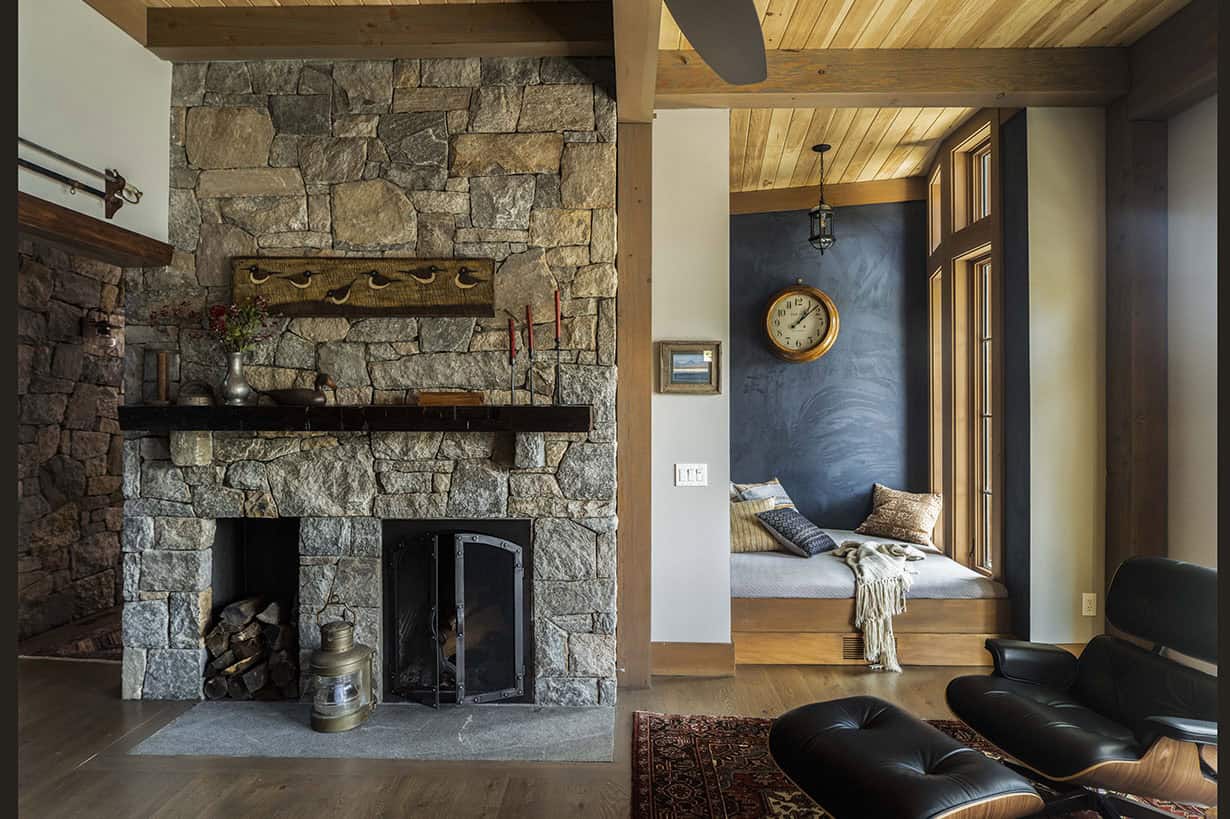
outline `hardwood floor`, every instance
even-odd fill
[[[785,666],[742,666],[735,677],[710,679],[657,677],[649,690],[619,692],[615,762],[608,764],[409,762],[378,760],[303,760],[127,756],[126,751],[188,708],[192,703],[126,702],[119,699],[119,664],[27,659],[19,660],[19,775],[21,815],[35,817],[255,816],[400,817],[625,817],[629,816],[631,713],[637,709],[663,712],[774,716],[803,703],[865,693],[895,702],[922,718],[952,718],[943,698],[946,682],[970,669],[909,667],[902,675],[880,674],[857,668]]]

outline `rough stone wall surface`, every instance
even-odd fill
[[[340,616],[355,623],[361,640],[380,647],[380,553],[371,536],[379,519],[520,517],[534,519],[537,700],[544,703],[613,703],[615,652],[615,113],[610,59],[474,59],[178,64],[172,92],[170,239],[177,249],[168,268],[129,271],[127,383],[132,396],[142,395],[141,349],[170,346],[180,350],[179,380],[219,382],[225,359],[199,319],[207,305],[229,301],[229,257],[236,255],[494,257],[496,318],[281,318],[272,337],[248,355],[248,380],[259,389],[311,385],[317,369],[334,375],[341,404],[402,403],[416,389],[482,390],[490,403],[508,403],[507,318],[516,317],[525,350],[525,304],[534,308],[537,400],[546,401],[556,388],[552,328],[554,291],[561,290],[563,322],[559,392],[562,402],[592,404],[595,422],[590,434],[243,434],[130,436],[124,452],[126,626],[129,607],[161,600],[167,617],[155,611],[125,634],[125,697],[200,697],[200,684],[185,671],[200,658],[186,636],[173,640],[175,596],[200,593],[198,577],[208,577],[208,549],[184,548],[158,536],[175,518],[300,517],[300,648],[310,650],[319,638],[315,625]],[[527,358],[522,352],[515,373],[517,403],[529,403]],[[166,623],[166,646],[150,637]]]
[[[88,259],[71,256],[47,244],[21,239],[17,250],[18,474],[19,513],[17,547],[19,640],[117,605],[119,589],[119,532],[121,525],[121,447],[116,408],[120,398],[123,370],[121,269]],[[84,334],[81,322],[90,310],[102,311],[116,327],[117,348],[108,348],[97,335]]]

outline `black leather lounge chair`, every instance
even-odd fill
[[[1063,649],[1046,644],[994,639],[986,641],[994,661],[993,674],[955,678],[947,688],[947,704],[963,720],[1021,765],[1046,778],[1061,796],[1049,803],[1047,813],[1060,813],[1084,807],[1099,811],[1103,817],[1165,815],[1109,794],[1105,790],[1203,805],[1217,804],[1217,678],[1175,661],[1163,652],[1163,647],[1216,665],[1217,570],[1165,558],[1138,558],[1125,561],[1114,575],[1106,602],[1106,622],[1124,637],[1107,634],[1093,638],[1078,659]]]

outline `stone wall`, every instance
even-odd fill
[[[121,269],[83,258],[73,257],[49,245],[22,239],[18,245],[17,269],[18,326],[17,330],[18,472],[19,507],[17,548],[19,640],[115,606],[118,596],[119,531],[121,524],[121,439],[116,418],[122,380],[122,322]],[[89,310],[101,310],[116,326],[117,348],[109,348],[97,335],[83,334],[81,322]]]
[[[179,379],[218,383],[224,373],[223,354],[202,328],[205,306],[230,300],[228,257],[236,255],[362,255],[495,258],[496,318],[280,319],[271,338],[249,354],[248,378],[256,388],[310,386],[317,369],[334,375],[342,404],[401,403],[416,389],[482,390],[490,403],[508,403],[507,317],[523,322],[527,302],[538,317],[537,399],[544,403],[556,388],[552,341],[553,293],[561,290],[563,321],[559,397],[595,408],[591,433],[510,437],[476,434],[130,436],[125,453],[126,696],[193,697],[201,692],[177,685],[200,660],[199,637],[175,644],[175,605],[190,609],[209,544],[202,538],[185,547],[173,519],[276,515],[301,518],[300,613],[303,650],[318,641],[316,624],[338,616],[353,621],[369,644],[379,647],[379,556],[364,535],[378,519],[521,517],[535,520],[537,700],[546,704],[614,702],[615,627],[615,115],[610,60],[487,58],[316,63],[289,61],[176,65],[171,115],[171,240],[177,249],[170,268],[130,272],[127,380],[131,395],[143,394],[139,350],[170,345],[180,351]],[[526,357],[522,354],[515,373],[517,403],[529,403]]]

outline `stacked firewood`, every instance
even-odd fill
[[[293,629],[287,622],[289,613],[286,606],[276,601],[268,603],[260,597],[250,597],[230,603],[219,613],[216,622],[206,635],[205,644],[210,658],[205,671],[204,695],[209,701],[227,698],[242,700],[298,699],[299,675],[296,636]]]

